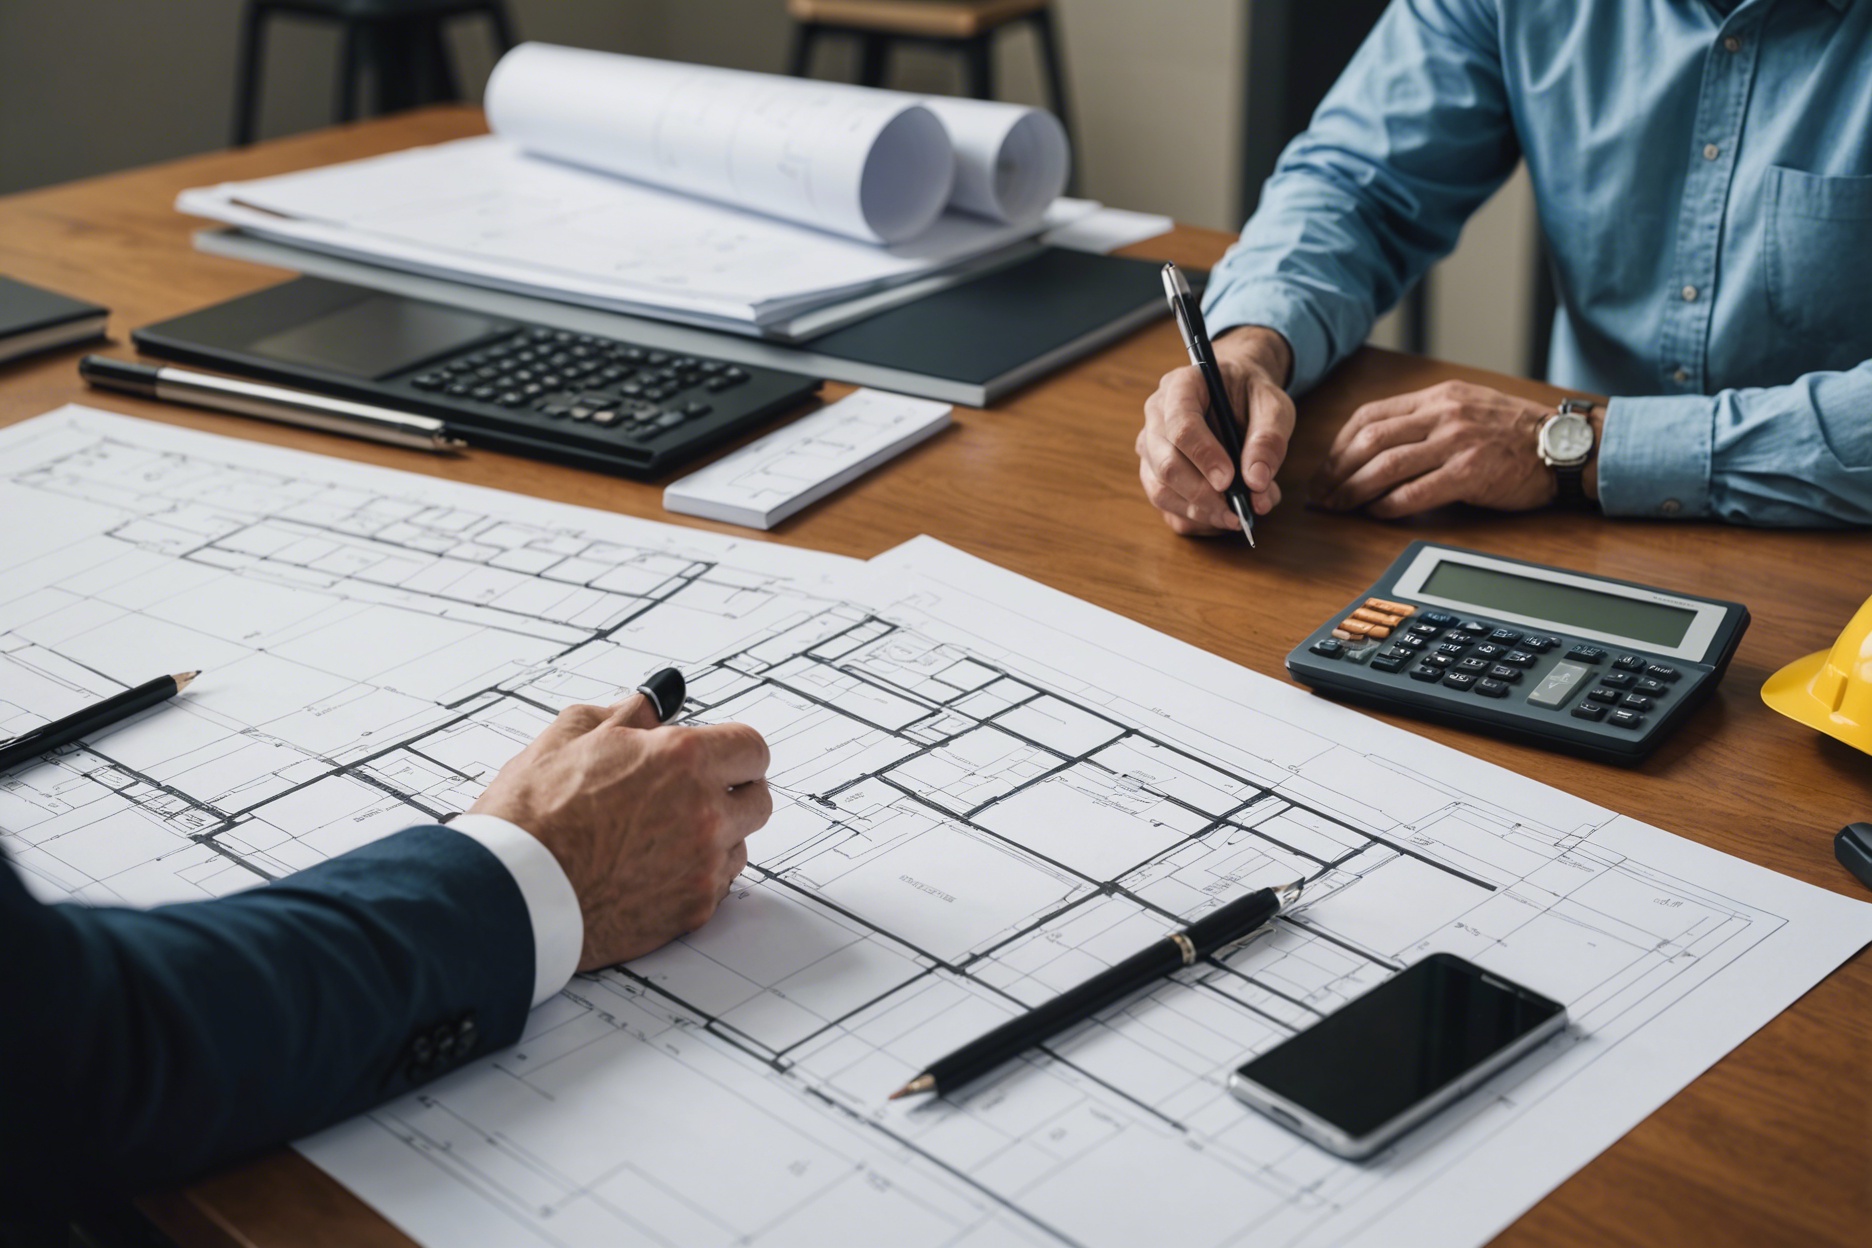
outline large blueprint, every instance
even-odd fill
[[[750,721],[773,746],[776,811],[720,916],[699,932],[635,963],[575,982],[534,1013],[522,1042],[298,1147],[425,1245],[1480,1244],[1872,938],[1872,908],[1730,858],[1250,672],[923,538],[864,565],[70,409],[0,432],[0,732],[26,725],[161,670],[208,669],[183,701],[0,782],[0,842],[41,892],[138,903],[225,892],[460,808],[561,704],[609,698],[667,661],[686,667],[696,719]],[[1224,1091],[1230,1068],[1432,949],[1458,952],[1569,1004],[1569,1032],[1370,1164],[1341,1163],[1257,1116]],[[915,1105],[883,1098],[928,1059],[1245,889],[1317,875],[1304,907],[1257,938],[1068,1034],[952,1102]]]

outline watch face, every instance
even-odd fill
[[[1549,460],[1562,464],[1570,464],[1582,461],[1589,455],[1593,445],[1593,432],[1589,421],[1577,414],[1561,414],[1549,420],[1542,428],[1540,438],[1541,448]]]

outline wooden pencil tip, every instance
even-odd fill
[[[181,692],[201,674],[200,670],[174,674],[172,678],[175,682],[177,693]]]
[[[935,1087],[935,1081],[932,1076],[925,1074],[919,1076],[889,1095],[888,1100],[895,1100],[908,1096],[933,1091]]]

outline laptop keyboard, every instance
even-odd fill
[[[645,348],[596,336],[542,328],[528,328],[477,346],[451,359],[431,362],[407,381],[413,387],[445,398],[532,412],[546,418],[643,434],[665,431],[709,415],[751,377],[748,370],[726,362]]]

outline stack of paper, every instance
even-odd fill
[[[807,310],[914,280],[1026,240],[1087,206],[1051,211],[1066,180],[1069,154],[1059,121],[1038,109],[974,100],[930,99],[857,87],[530,44],[508,53],[490,80],[486,105],[494,135],[267,179],[184,191],[178,207],[261,236],[387,266],[639,314],[755,333]]]

